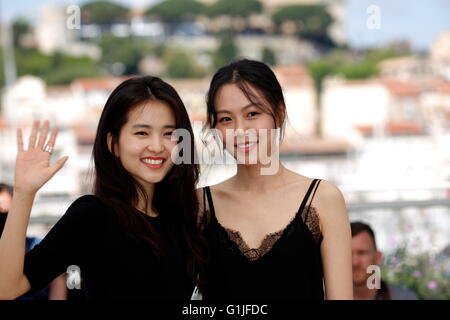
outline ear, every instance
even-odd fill
[[[115,145],[114,147],[112,142],[113,138],[113,135],[110,133],[108,133],[107,136],[107,143],[109,151],[115,156],[118,157],[118,154],[117,156]]]

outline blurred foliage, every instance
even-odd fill
[[[18,46],[20,42],[22,36],[30,32],[31,31],[31,27],[29,22],[27,18],[18,18],[13,21],[12,26],[12,33],[14,46]]]
[[[420,299],[435,299],[450,300],[450,256],[441,255],[433,255],[427,252],[420,254],[410,254],[405,244],[398,248],[392,253],[385,257],[385,263],[382,269],[382,279],[392,284],[406,287],[412,290],[418,295]]]
[[[26,75],[28,74],[44,78],[47,73],[53,68],[52,57],[39,52],[37,49],[31,48],[21,48],[19,47],[15,49],[15,56],[17,72],[18,76]]]
[[[158,52],[159,49],[153,44],[149,42],[145,42],[133,37],[126,37],[120,38],[109,35],[100,38],[98,43],[102,51],[101,63],[110,73],[117,74],[138,74],[138,65],[143,57],[153,52]],[[120,64],[121,68],[117,68]]]
[[[157,16],[161,21],[169,23],[183,22],[188,21],[193,21],[197,15],[201,14],[204,10],[204,5],[196,0],[167,0],[157,4],[146,10],[145,14],[148,16]]]
[[[77,78],[84,77],[97,77],[105,74],[105,72],[98,66],[97,62],[88,57],[75,57],[66,55],[59,53],[55,53],[52,57],[52,63],[53,67],[45,76],[45,80],[48,85],[69,84],[73,80]]]
[[[322,5],[288,5],[278,8],[272,15],[272,21],[279,27],[285,22],[293,22],[296,27],[296,34],[300,37],[310,41],[319,46],[328,49],[334,47],[335,45],[328,34],[328,28],[333,22],[333,18],[328,12],[326,6]]]
[[[219,34],[220,39],[220,45],[217,51],[213,55],[213,63],[216,68],[218,68],[222,66],[230,63],[238,57],[239,51],[237,46],[236,46],[233,34],[231,31],[226,31]]]
[[[129,10],[130,9],[115,2],[107,1],[94,1],[84,4],[81,8],[81,17],[82,23],[109,24],[115,22],[124,21],[127,17]]]
[[[201,77],[206,74],[207,70],[205,70],[197,64],[192,54],[180,49],[172,49],[168,51],[165,59],[166,67],[166,73],[168,77],[173,78],[192,78]]]
[[[252,14],[259,13],[263,11],[263,6],[259,0],[218,0],[205,8],[204,14],[210,17],[214,17],[222,15],[226,15],[236,17],[247,17]]]
[[[264,47],[262,51],[262,61],[267,64],[271,66],[272,66],[276,65],[276,57],[275,53],[271,48],[265,47]]]
[[[74,79],[80,77],[95,77],[103,74],[97,63],[88,57],[75,57],[58,53],[51,55],[47,55],[40,53],[37,49],[31,48],[25,48],[17,47],[15,50],[15,56],[17,72],[17,76],[31,75],[40,77],[50,85],[63,84],[68,84]],[[4,75],[3,64],[0,65],[0,82],[3,87],[4,84]]]
[[[358,56],[346,50],[340,49],[333,50],[323,57],[308,64],[306,64],[316,85],[320,87],[320,84],[325,77],[329,75],[339,75],[347,79],[360,79],[373,77],[378,74],[378,64],[382,61],[386,59],[407,55],[410,53],[405,52],[399,53],[389,49],[372,49],[359,53]]]

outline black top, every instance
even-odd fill
[[[313,189],[319,185],[320,179],[314,179],[302,201],[299,210],[289,224],[283,230],[267,235],[259,249],[249,249],[238,232],[223,227],[216,218],[210,188],[205,186],[204,191],[208,200],[209,210],[205,210],[205,236],[210,247],[208,272],[206,277],[208,289],[204,294],[205,299],[216,300],[228,300],[232,299],[241,300],[265,300],[324,299],[322,263],[320,252],[320,241],[316,241],[306,222],[311,204],[304,210],[308,199]],[[315,189],[310,200],[312,201],[315,193]]]
[[[163,215],[153,217],[140,213],[150,220],[160,234],[163,252],[161,257],[155,256],[143,242],[121,228],[112,209],[95,196],[85,195],[76,200],[40,243],[25,255],[24,273],[31,284],[31,289],[26,295],[30,295],[44,287],[59,275],[66,272],[69,266],[75,265],[80,268],[84,289],[88,299],[137,299],[186,300],[190,299],[194,286],[187,273],[186,252],[180,239],[173,234],[172,228],[166,224]]]

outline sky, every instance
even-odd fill
[[[355,48],[359,48],[383,45],[388,42],[399,40],[408,40],[414,50],[429,50],[436,39],[443,31],[450,31],[450,0],[344,0],[346,9],[345,30],[349,45]],[[18,16],[26,16],[34,20],[38,18],[39,7],[45,3],[49,3],[62,5],[81,4],[88,1],[84,0],[0,0],[0,18],[10,20]],[[367,29],[367,21],[370,16],[366,9],[371,5],[376,5],[380,10],[380,29]],[[131,7],[147,7],[161,0],[115,0]]]

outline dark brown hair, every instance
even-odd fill
[[[173,87],[159,78],[150,76],[130,78],[120,84],[109,96],[100,118],[93,149],[93,156],[95,171],[94,194],[115,210],[122,227],[128,231],[130,235],[147,243],[152,252],[158,256],[163,248],[156,231],[146,217],[135,208],[139,199],[144,199],[149,205],[149,198],[143,186],[126,171],[117,157],[108,148],[107,139],[108,133],[112,134],[112,150],[119,140],[121,128],[127,123],[129,112],[135,107],[148,101],[163,101],[172,109],[176,123],[176,128],[186,129],[194,137],[191,125],[185,106]],[[195,152],[193,139],[191,139],[191,159],[190,163],[175,164],[160,183],[156,183],[151,205],[159,212],[161,220],[170,225],[170,231],[182,238],[189,254],[189,272],[192,277],[196,277],[197,269],[206,261],[203,257],[200,237],[197,227],[198,201],[195,188],[199,174],[199,166],[194,162]]]
[[[13,194],[13,187],[11,185],[3,183],[0,183],[0,192],[7,192],[12,198]]]
[[[368,232],[371,237],[373,241],[374,249],[377,250],[377,248],[374,231],[373,230],[369,225],[362,222],[352,222],[351,225],[351,229],[352,237],[353,237],[363,232]]]
[[[283,135],[286,116],[286,108],[283,94],[281,86],[274,73],[267,65],[262,62],[246,59],[242,59],[220,68],[214,75],[211,81],[206,100],[207,106],[207,126],[213,128],[216,126],[217,120],[215,101],[218,90],[225,84],[236,84],[245,95],[251,102],[255,102],[255,96],[250,87],[250,86],[257,90],[270,107],[264,110],[273,117],[276,127],[281,129],[280,139]]]

